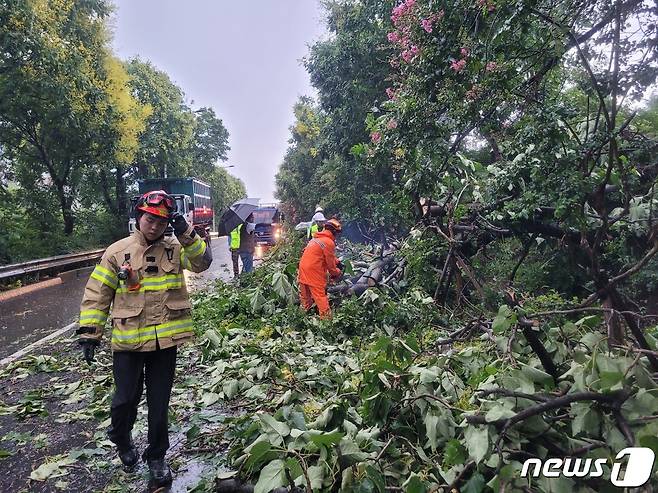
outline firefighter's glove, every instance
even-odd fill
[[[189,226],[185,218],[182,214],[178,212],[174,212],[170,217],[169,221],[173,229],[176,236],[179,236],[185,233],[189,227]]]
[[[95,362],[95,349],[99,346],[99,341],[92,339],[83,338],[78,341],[80,345],[83,355],[84,360],[86,361],[88,365],[91,365],[94,360]]]

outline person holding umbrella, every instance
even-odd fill
[[[253,257],[255,249],[255,241],[254,237],[255,225],[253,222],[253,214],[250,214],[245,222],[238,225],[235,229],[231,231],[228,237],[228,241],[231,254],[234,278],[239,277],[239,268],[238,259],[242,259],[243,268],[243,272],[251,272],[253,269]]]

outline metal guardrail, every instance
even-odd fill
[[[0,266],[0,280],[36,273],[52,269],[69,266],[101,258],[106,248],[101,249],[51,257],[42,259],[38,259],[22,263]],[[211,238],[218,238],[217,232],[211,232]]]
[[[23,263],[0,266],[0,280],[31,274],[37,273],[48,270],[78,264],[84,262],[98,259],[102,257],[105,248],[101,249],[77,253],[51,257],[47,258],[34,260]]]

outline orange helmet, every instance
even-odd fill
[[[171,214],[176,211],[176,205],[173,198],[163,190],[154,191],[148,192],[142,195],[135,205],[135,211],[139,211],[149,213],[164,218],[169,219]]]
[[[325,222],[324,227],[326,229],[330,230],[334,235],[339,234],[341,233],[342,229],[342,227],[340,223],[337,219],[333,218]]]

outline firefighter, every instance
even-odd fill
[[[193,324],[190,314],[191,306],[183,274],[183,269],[199,272],[206,270],[212,262],[211,251],[181,214],[176,212],[175,201],[163,190],[145,193],[135,205],[137,232],[109,246],[91,275],[84,292],[80,315],[79,342],[85,359],[91,366],[95,350],[99,346],[108,315],[113,321],[112,335],[113,367],[115,390],[111,405],[111,423],[107,434],[117,447],[118,455],[126,470],[133,471],[140,457],[131,436],[145,382],[148,410],[148,445],[141,458],[148,463],[151,486],[166,486],[172,482],[171,471],[164,458],[169,445],[168,432],[168,408],[175,370],[177,347],[193,338]],[[172,226],[176,238],[163,236],[168,224]]]
[[[331,312],[326,292],[327,274],[333,279],[339,278],[342,274],[335,255],[335,239],[341,232],[341,225],[339,221],[332,218],[324,223],[324,229],[320,231],[310,240],[305,249],[300,260],[298,277],[301,307],[307,312],[315,301],[320,317],[326,319],[331,318]]]

